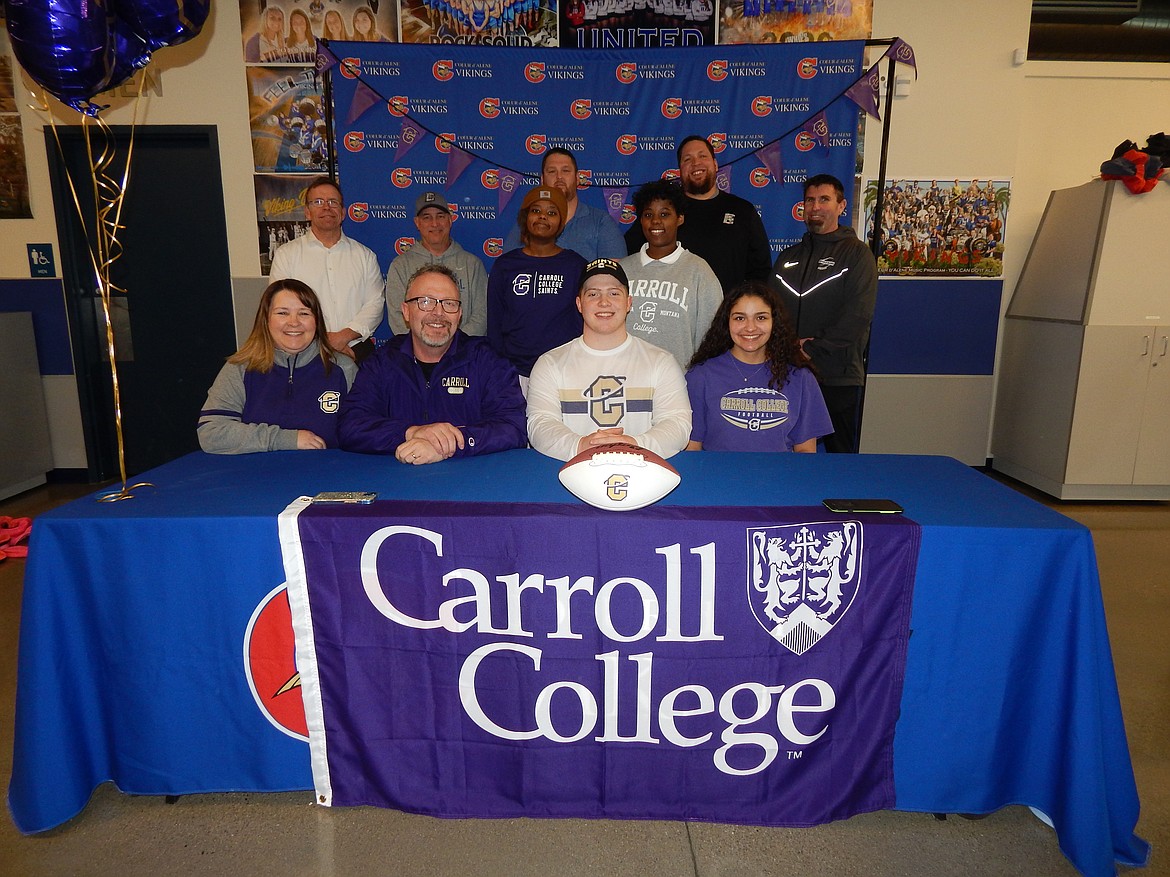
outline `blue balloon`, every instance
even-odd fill
[[[132,31],[142,38],[149,50],[153,51],[163,47],[179,45],[199,34],[209,14],[211,0],[112,0],[113,14],[119,19],[126,22]]]
[[[7,28],[16,58],[31,78],[63,102],[81,111],[92,112],[88,104],[91,97],[109,86],[114,67],[114,35],[108,10],[99,0],[7,0]]]
[[[120,19],[115,19],[113,23],[113,31],[115,47],[113,71],[109,80],[101,91],[107,91],[116,87],[129,78],[138,70],[148,65],[151,59],[152,52],[140,35],[133,31],[128,23]]]

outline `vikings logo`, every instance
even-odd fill
[[[347,215],[349,219],[355,222],[363,222],[369,217],[369,206],[367,202],[354,202],[349,205],[347,211]]]
[[[534,83],[540,83],[545,77],[545,63],[541,62],[531,62],[525,66],[524,74],[527,81]]]
[[[804,202],[800,201],[793,205],[791,214],[794,219],[799,222],[804,222]]]
[[[416,243],[415,237],[407,236],[398,238],[395,242],[394,247],[397,254],[401,255],[408,249]]]
[[[627,156],[634,154],[637,148],[637,139],[636,135],[630,134],[624,134],[619,137],[616,142],[616,147],[619,153]]]
[[[409,98],[406,96],[394,96],[389,99],[387,107],[389,114],[396,116],[402,116],[406,115],[409,109]]]
[[[448,81],[453,78],[453,62],[450,60],[440,60],[433,63],[432,71],[434,78],[439,81]]]
[[[797,67],[797,73],[800,78],[805,79],[810,79],[815,77],[818,71],[817,69],[818,59],[814,57],[806,57],[799,61]]]
[[[343,76],[348,79],[356,79],[360,77],[361,72],[360,59],[355,57],[350,57],[342,60],[340,64],[340,70]]]
[[[588,118],[591,114],[591,99],[577,99],[572,102],[570,110],[571,114],[574,118],[582,120]]]
[[[759,188],[769,185],[771,178],[770,173],[766,167],[760,167],[752,170],[749,177],[752,186]]]
[[[481,184],[487,189],[495,189],[499,187],[500,181],[498,168],[490,168],[482,172],[481,177]]]
[[[751,102],[751,110],[753,114],[758,117],[766,117],[772,112],[772,96],[758,96]]]
[[[395,187],[402,188],[409,187],[412,183],[412,168],[397,168],[392,171],[391,181]]]
[[[364,148],[364,132],[358,131],[353,131],[345,134],[343,139],[343,143],[347,151],[354,152],[361,152]]]
[[[794,143],[797,149],[802,152],[811,150],[815,144],[815,141],[809,133],[805,131],[800,131],[795,135]]]
[[[503,250],[503,240],[500,238],[487,238],[483,244],[483,253],[490,258],[495,258],[502,254]]]
[[[725,132],[714,132],[709,135],[707,139],[712,149],[713,153],[717,155],[721,153],[725,150],[727,143],[727,136]]]
[[[661,179],[667,181],[679,181],[681,174],[677,168],[672,168],[664,171],[660,176]]]
[[[623,224],[632,224],[637,218],[635,209],[632,204],[623,204],[621,208],[620,221]]]
[[[799,655],[816,645],[848,611],[859,590],[862,555],[862,527],[857,521],[796,524],[748,529],[749,574],[747,583],[749,604],[758,622],[784,647]]]
[[[487,97],[480,101],[479,110],[482,116],[489,119],[498,117],[500,114],[500,102],[498,98]]]
[[[635,81],[637,77],[636,64],[629,62],[618,64],[615,72],[616,78],[624,84],[629,84]]]
[[[443,133],[435,136],[435,147],[437,151],[445,154],[449,154],[453,145],[455,144],[455,135],[452,133]]]
[[[725,79],[728,74],[728,62],[725,60],[715,60],[710,62],[707,68],[707,75],[710,80],[715,82],[719,82]]]
[[[546,134],[531,134],[526,138],[525,147],[528,152],[533,155],[542,155],[546,149]]]
[[[661,103],[661,112],[664,117],[670,119],[678,118],[682,113],[682,102],[681,98],[673,97],[675,98],[668,98]]]

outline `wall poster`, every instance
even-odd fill
[[[1002,275],[1005,231],[1010,201],[1010,180],[954,179],[942,180],[886,180],[880,221],[881,249],[879,273],[886,276],[963,277],[997,278]],[[868,181],[862,201],[868,239],[872,233],[878,191],[876,181]]]

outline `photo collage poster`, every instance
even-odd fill
[[[886,180],[879,224],[881,249],[878,261],[879,274],[883,276],[945,278],[949,277],[1000,278],[1003,272],[1004,242],[1010,202],[1010,180],[954,179]],[[876,181],[868,181],[864,192],[863,207],[868,238],[874,227],[878,191]]]
[[[332,147],[325,116],[321,76],[315,75],[316,39],[380,42],[398,41],[398,0],[241,0],[240,9],[254,165],[259,254],[263,274],[267,274],[275,248],[308,230],[301,195],[309,179],[330,172]]]
[[[15,96],[15,82],[11,60],[4,55],[0,60],[0,219],[32,218],[27,169],[24,147],[21,119]]]

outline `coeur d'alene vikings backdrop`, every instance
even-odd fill
[[[577,157],[581,200],[607,212],[626,229],[635,220],[631,199],[640,184],[677,173],[676,144],[697,133],[712,140],[720,167],[719,186],[756,204],[776,251],[802,235],[802,182],[807,175],[827,171],[848,182],[854,175],[859,107],[844,94],[864,76],[862,41],[803,44],[726,46],[643,50],[552,50],[333,42],[329,47],[340,62],[332,69],[337,167],[349,204],[346,231],[388,261],[414,242],[413,204],[426,190],[443,191],[458,215],[452,236],[466,249],[483,257],[489,269],[518,213],[519,193],[537,181],[542,154],[554,147],[568,148]]]

